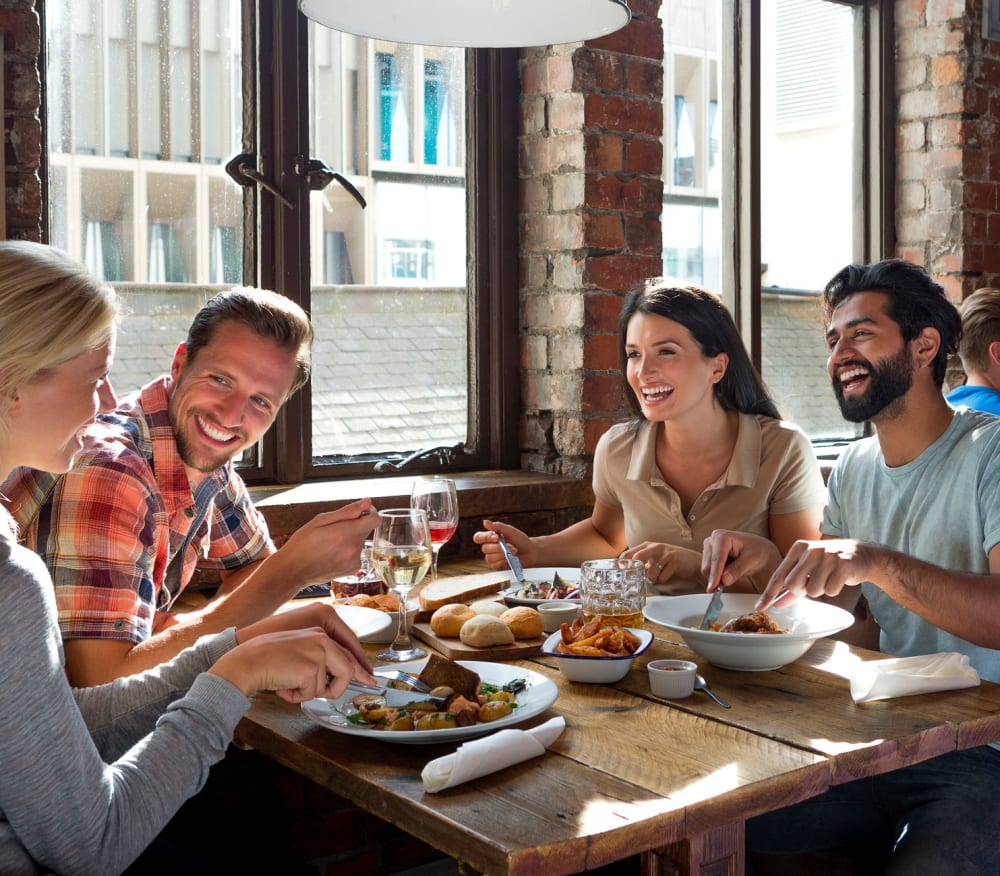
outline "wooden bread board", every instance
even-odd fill
[[[439,652],[444,656],[454,660],[475,660],[486,661],[495,660],[499,661],[521,659],[539,654],[547,634],[533,638],[517,640],[512,644],[483,647],[474,647],[466,645],[458,638],[443,638],[436,635],[431,629],[429,623],[414,623],[412,629],[412,634]]]

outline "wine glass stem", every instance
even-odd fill
[[[399,621],[397,634],[392,646],[392,650],[397,651],[408,651],[412,650],[412,644],[409,632],[409,619],[406,607],[406,602],[409,590],[408,588],[397,588],[396,592],[398,596],[399,604]]]
[[[438,575],[438,558],[440,547],[439,543],[432,545],[432,559],[431,580],[436,582]]]

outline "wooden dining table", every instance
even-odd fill
[[[638,855],[643,874],[742,874],[745,820],[820,794],[832,785],[901,768],[949,752],[1000,740],[1000,685],[984,682],[978,687],[860,704],[853,703],[848,683],[853,665],[882,655],[832,640],[820,640],[800,659],[776,671],[740,672],[715,668],[693,654],[673,631],[646,620],[655,640],[623,681],[606,686],[565,681],[552,658],[542,654],[512,663],[542,674],[557,684],[558,697],[546,712],[520,726],[530,726],[560,714],[567,728],[542,756],[434,795],[425,792],[420,773],[428,761],[455,750],[456,744],[406,745],[337,733],[312,721],[301,709],[266,693],[257,696],[237,729],[236,741],[281,763],[460,861],[463,873],[551,876],[578,873]],[[697,691],[685,700],[661,700],[651,694],[645,664],[662,657],[694,660],[712,689],[732,705],[727,710]],[[478,561],[442,566],[442,575],[489,570]]]

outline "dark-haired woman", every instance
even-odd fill
[[[507,567],[496,538],[501,533],[526,566],[575,566],[588,559],[622,555],[644,560],[648,577],[660,593],[703,592],[705,583],[700,571],[702,542],[716,528],[735,528],[766,536],[785,552],[796,539],[817,539],[826,492],[810,442],[798,427],[783,421],[751,362],[730,315],[718,297],[704,289],[651,280],[625,298],[619,328],[626,396],[637,417],[611,428],[599,441],[595,454],[593,484],[596,500],[592,516],[552,535],[531,537],[512,526],[487,520],[475,539],[493,568]],[[753,582],[742,582],[733,589],[749,589]]]

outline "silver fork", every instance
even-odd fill
[[[393,679],[409,685],[414,690],[423,693],[429,693],[431,689],[424,681],[417,677],[400,670],[377,667],[373,674],[378,676]]]

